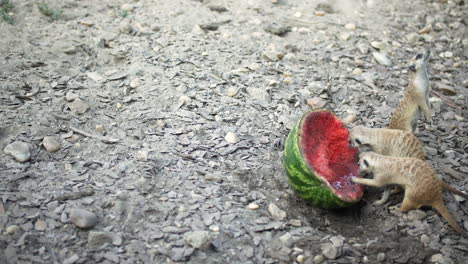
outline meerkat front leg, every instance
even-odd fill
[[[380,200],[375,201],[373,204],[376,205],[381,205],[388,201],[389,197],[391,192],[389,188],[387,186],[384,191],[382,196]]]
[[[432,123],[432,118],[430,113],[430,109],[428,104],[425,100],[424,102],[420,104],[420,107],[421,109],[424,113],[426,120]]]
[[[372,179],[356,178],[352,178],[352,181],[356,183],[370,186],[377,187],[381,187],[385,185],[376,179]]]

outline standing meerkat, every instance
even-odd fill
[[[408,158],[384,156],[373,152],[367,152],[360,155],[359,166],[359,174],[374,174],[373,179],[368,179],[353,177],[353,182],[360,184],[377,187],[382,187],[389,184],[396,184],[402,186],[405,190],[404,198],[400,209],[404,212],[424,206],[431,206],[438,211],[454,230],[460,233],[461,229],[444,204],[442,194],[442,183],[436,176],[435,172],[429,164],[422,160],[412,158]]]
[[[417,54],[411,61],[409,68],[411,72],[411,79],[404,95],[398,106],[392,116],[388,128],[392,129],[396,129],[414,132],[417,126],[417,122],[420,116],[421,112],[423,112],[427,120],[432,121],[430,113],[429,100],[429,80],[427,71],[427,67],[430,56],[430,51],[428,50],[423,54]]]

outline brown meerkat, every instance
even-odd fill
[[[365,146],[370,148],[372,151],[385,156],[408,157],[424,160],[425,158],[425,153],[423,148],[419,141],[411,132],[400,130],[384,128],[367,128],[363,126],[356,126],[350,130],[349,137],[350,145],[354,147],[361,147]],[[374,202],[375,205],[381,205],[388,201],[390,194],[397,193],[402,190],[398,186],[392,190],[390,187],[385,188],[381,199]]]
[[[424,206],[431,206],[436,209],[455,231],[461,232],[461,228],[447,209],[443,201],[442,192],[442,182],[436,177],[436,173],[428,163],[420,159],[384,156],[373,152],[368,152],[360,154],[359,166],[359,174],[373,174],[373,179],[358,178],[356,177],[352,178],[353,182],[369,186],[382,187],[389,184],[396,184],[402,186],[405,190],[404,198],[400,209],[404,212]]]
[[[393,129],[398,129],[413,132],[416,130],[417,122],[420,117],[421,112],[423,112],[427,120],[432,121],[430,113],[429,100],[429,80],[427,71],[427,67],[430,56],[430,51],[428,50],[423,54],[418,54],[411,60],[409,68],[411,72],[411,79],[404,95],[392,116],[388,128]]]
[[[367,128],[363,126],[356,126],[350,130],[349,137],[349,141],[351,146],[360,148],[364,146],[369,147],[372,151],[385,156],[404,157],[413,158],[421,160],[425,160],[425,153],[422,145],[417,138],[411,133],[407,131],[384,128]],[[441,181],[441,185],[445,189],[468,199],[468,195],[452,187]],[[389,188],[386,188],[381,199],[375,202],[376,205],[381,205],[387,201],[391,192]],[[442,180],[438,177],[439,180]]]

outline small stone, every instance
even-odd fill
[[[327,102],[321,98],[319,97],[314,97],[307,100],[307,104],[313,109],[319,109],[325,106]]]
[[[423,28],[418,31],[418,34],[427,34],[431,32],[432,31],[432,27],[433,26],[429,25]]]
[[[329,243],[325,243],[321,245],[322,254],[328,259],[336,259],[338,256],[338,249],[333,244]]]
[[[454,262],[449,258],[439,253],[431,256],[431,260],[430,261],[434,263],[441,264],[453,264]]]
[[[121,9],[125,11],[131,11],[135,8],[130,4],[126,3],[122,5],[121,4]]]
[[[273,50],[267,50],[263,52],[262,55],[263,58],[269,61],[275,62],[280,60],[279,55],[278,57],[278,52]]]
[[[95,131],[101,133],[103,133],[105,131],[105,127],[103,125],[99,124],[98,123],[95,127]]]
[[[135,78],[131,80],[129,84],[130,87],[134,89],[140,86],[141,86],[141,80],[139,78]]]
[[[121,234],[117,234],[113,236],[112,244],[116,246],[121,246],[123,241],[122,235]]]
[[[346,23],[344,27],[349,30],[355,30],[356,29],[356,25],[352,23]]]
[[[465,201],[465,198],[459,195],[455,194],[453,194],[454,197],[456,201],[461,202]]]
[[[378,41],[373,41],[369,44],[371,44],[371,46],[379,50],[381,50],[385,49],[385,45],[386,47],[385,43]]]
[[[302,227],[301,220],[297,219],[291,219],[290,221],[289,219],[289,224],[293,226],[300,227],[301,225]]]
[[[358,45],[357,43],[357,47],[360,53],[363,54],[367,54],[369,50],[369,48],[367,44],[363,43],[359,43]]]
[[[234,87],[229,87],[227,90],[227,96],[232,97],[236,95],[238,91],[238,89]]]
[[[296,261],[301,264],[303,264],[305,260],[305,256],[301,254],[302,255],[298,255],[296,258]]]
[[[349,40],[351,36],[349,33],[345,32],[344,32],[340,34],[340,38],[345,41]]]
[[[63,261],[63,264],[72,264],[79,260],[79,256],[77,254],[73,254],[73,255]]]
[[[290,233],[286,233],[283,235],[279,237],[281,238],[279,238],[282,243],[288,246],[291,244],[292,240],[292,235]]]
[[[46,150],[47,151],[52,153],[57,151],[59,150],[61,146],[59,142],[54,138],[49,136],[45,136],[42,142],[42,144]]]
[[[188,232],[184,234],[184,241],[189,245],[194,248],[201,249],[207,249],[210,245],[211,236],[209,232],[207,231],[191,231],[193,232]]]
[[[428,248],[431,239],[430,238],[427,234],[423,234],[422,236],[421,234],[420,240],[426,248],[427,246]]]
[[[8,145],[4,148],[4,153],[13,157],[16,161],[21,162],[21,163],[29,160],[31,156],[29,146],[28,144],[20,141],[16,141]]]
[[[113,241],[113,237],[112,233],[108,232],[92,231],[91,230],[88,234],[88,246],[91,248],[98,248],[106,243],[111,244]]]
[[[285,219],[286,217],[286,212],[285,212],[278,208],[275,204],[271,203],[268,207],[268,211],[274,220],[281,221]]]
[[[421,38],[422,37],[418,34],[414,32],[407,34],[405,37],[408,43],[413,44],[414,44],[420,40]]]
[[[326,15],[326,12],[324,11],[315,11],[314,14],[316,16],[322,16]]]
[[[464,221],[463,223],[464,229],[468,231],[468,221]]]
[[[90,228],[96,225],[98,220],[96,215],[92,212],[82,209],[71,209],[69,216],[70,219],[69,219],[72,223],[81,228]]]
[[[211,231],[215,232],[216,233],[220,231],[220,227],[215,225],[213,225],[209,227]]]
[[[282,36],[291,31],[291,27],[289,26],[282,25],[277,23],[272,23],[268,25],[263,29],[267,32],[275,35]]]
[[[437,149],[427,146],[424,147],[424,148],[427,155],[432,156],[438,155],[437,154]]]
[[[323,263],[323,262],[325,259],[326,258],[322,255],[316,255],[313,260],[313,263],[315,264],[319,264]]]
[[[440,54],[439,56],[443,58],[449,58],[453,57],[453,53],[449,51],[447,51],[440,53]]]
[[[283,83],[290,84],[292,84],[294,82],[292,78],[293,77],[286,77],[283,79]]]
[[[224,12],[228,11],[228,9],[224,6],[217,3],[211,3],[207,5],[207,8],[212,11],[221,13]]]
[[[386,256],[385,253],[382,252],[377,255],[377,260],[378,262],[382,262],[384,261]]]
[[[454,116],[455,120],[460,121],[460,122],[464,120],[464,117],[460,116],[461,115],[454,114]]]
[[[16,225],[10,225],[6,227],[6,232],[9,234],[14,234],[20,230],[20,228]]]
[[[355,68],[352,73],[355,75],[359,75],[363,73],[363,70],[360,68]]]
[[[74,93],[69,91],[69,92],[66,93],[65,98],[66,101],[71,102],[78,98],[79,97],[78,95]]]
[[[228,132],[225,137],[225,140],[229,143],[234,144],[239,142],[239,139],[236,134],[232,132]]]
[[[246,207],[251,210],[255,210],[259,208],[259,205],[255,203],[251,203]]]
[[[455,89],[450,85],[446,83],[440,82],[436,82],[435,84],[435,88],[440,91],[445,95],[449,96],[453,96],[457,94],[457,90]]]
[[[35,230],[40,231],[45,231],[47,227],[46,222],[40,219],[38,219],[35,224]]]
[[[74,101],[67,104],[71,111],[76,113],[78,114],[82,114],[86,112],[89,108],[89,105],[84,101],[79,98],[78,98],[74,100]]]
[[[383,53],[377,52],[373,52],[373,54],[372,54],[375,60],[380,64],[388,67],[392,65],[392,63],[388,56]]]
[[[418,220],[420,221],[424,219],[427,215],[424,211],[420,210],[416,209],[418,210],[412,210],[407,213],[408,220],[412,221],[413,220]]]

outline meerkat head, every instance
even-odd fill
[[[366,135],[366,128],[362,126],[355,126],[350,130],[349,137],[348,141],[349,141],[350,146],[359,148],[367,145],[368,143],[368,141]]]
[[[359,167],[358,174],[361,175],[372,174],[372,173],[374,170],[375,159],[377,155],[376,153],[372,152],[364,152],[359,155]]]
[[[415,72],[424,67],[428,64],[427,63],[430,57],[430,50],[427,50],[423,53],[419,53],[414,57],[412,59],[409,67],[410,71]]]

